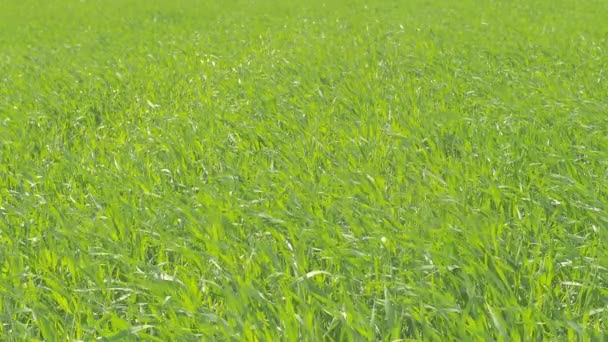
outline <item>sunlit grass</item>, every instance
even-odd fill
[[[459,1],[352,1],[312,2],[234,1],[216,4],[186,0],[157,4],[141,1],[8,1],[0,11],[0,335],[6,340],[231,340],[382,341],[405,340],[604,340],[608,314],[608,213],[607,25],[608,5],[599,1]]]

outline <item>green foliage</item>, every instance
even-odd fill
[[[7,340],[195,341],[199,340],[262,341],[338,341],[453,340],[472,341],[603,340],[608,322],[608,153],[607,4],[603,1],[393,1],[148,1],[55,1],[7,0],[0,13],[0,335]]]

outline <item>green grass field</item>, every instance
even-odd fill
[[[303,1],[240,0],[221,1],[57,0],[3,0],[0,9],[0,340],[13,341],[496,341],[606,341],[608,323],[608,2],[602,0],[476,1],[319,0]]]

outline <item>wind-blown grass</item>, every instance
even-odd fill
[[[217,3],[186,0],[157,3],[138,1],[7,1],[0,14],[0,334],[6,340],[276,340],[339,341],[419,339],[424,340],[603,340],[608,317],[608,164],[607,5],[601,1],[460,1],[354,1],[313,2],[234,1]]]

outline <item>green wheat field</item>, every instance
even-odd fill
[[[307,0],[208,0],[4,0],[0,2],[0,341],[608,341],[608,2],[601,0],[495,0]]]

